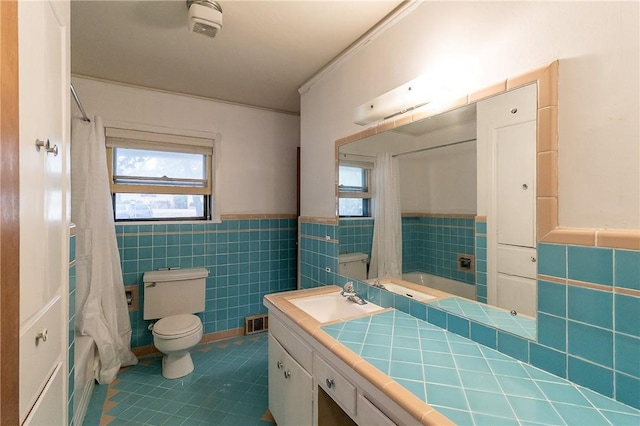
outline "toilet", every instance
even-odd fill
[[[368,255],[365,253],[354,252],[352,253],[347,253],[339,254],[339,274],[356,280],[365,281],[367,278],[367,265]]]
[[[176,269],[145,272],[143,277],[144,289],[143,318],[147,320],[159,320],[149,326],[154,338],[154,346],[161,352],[165,354],[162,361],[162,373],[165,378],[174,379],[189,375],[195,368],[189,351],[199,343],[203,335],[203,326],[199,317],[192,314],[205,311],[205,298],[207,269],[198,268],[196,269]]]

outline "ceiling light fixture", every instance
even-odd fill
[[[222,27],[222,8],[216,1],[204,0],[187,0],[188,14],[188,26],[189,30],[195,33],[204,35],[211,38],[215,37]]]

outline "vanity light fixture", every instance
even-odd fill
[[[428,108],[436,110],[455,97],[456,93],[460,92],[460,88],[456,88],[452,85],[448,87],[443,78],[432,75],[431,73],[422,75],[357,107],[354,116],[354,122],[359,125],[366,125],[381,120],[390,118],[428,105]]]
[[[434,95],[434,91],[430,91],[425,77],[418,77],[367,102],[362,104],[356,108],[355,112],[354,123],[361,125],[365,125],[383,119],[387,119],[423,106],[429,104],[433,98],[429,97]]]

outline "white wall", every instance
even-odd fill
[[[419,156],[401,157],[399,162],[400,168],[401,204],[402,212],[450,213],[463,214],[476,214],[476,143],[470,143],[433,150]]]
[[[559,156],[560,225],[570,227],[640,229],[640,195],[639,64],[639,4],[635,2],[442,2],[425,3],[312,87],[301,99],[302,215],[334,217],[334,140],[363,129],[353,123],[353,112],[356,106],[424,73],[430,75],[436,81],[465,81],[457,88],[472,91],[560,59]]]
[[[217,188],[219,192],[216,199],[220,214],[296,214],[296,148],[299,144],[299,117],[291,115],[203,99],[114,84],[76,77],[72,81],[88,114],[101,115],[106,124],[110,121],[135,123],[144,125],[221,134],[221,139]]]

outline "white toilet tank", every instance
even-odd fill
[[[355,252],[353,253],[345,253],[339,255],[339,274],[358,280],[363,281],[367,279],[367,266],[368,254]]]
[[[205,311],[206,278],[208,274],[208,270],[204,268],[194,269],[176,269],[145,272],[143,277],[144,289],[143,319],[147,320],[157,319],[179,314],[191,314]]]

